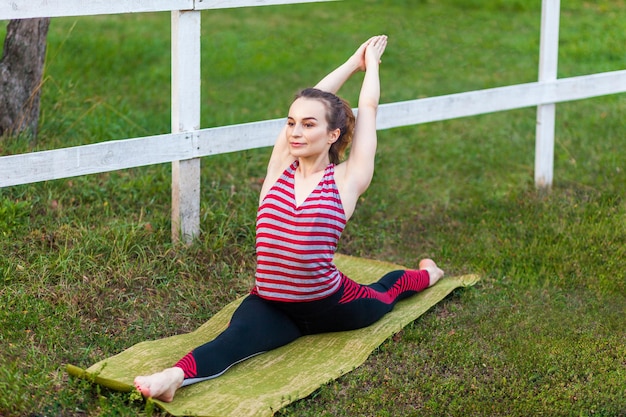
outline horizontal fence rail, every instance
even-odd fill
[[[281,5],[300,3],[305,3],[334,0],[148,0],[20,0],[0,0],[0,20],[48,17],[80,16],[108,14],[136,13],[181,10],[202,10],[258,6]]]
[[[383,129],[457,118],[547,104],[577,100],[618,93],[626,92],[626,70],[616,71],[561,79],[550,82],[535,82],[435,97],[388,104],[380,106],[378,124],[378,129]]]
[[[0,187],[99,173],[135,167],[169,162],[264,147],[273,145],[277,134],[284,123],[284,119],[270,120],[177,133],[111,141],[60,149],[0,157]],[[385,129],[542,105],[583,99],[616,93],[626,92],[626,70],[560,79],[552,82],[522,84],[380,105],[377,120],[378,129]]]

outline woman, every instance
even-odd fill
[[[370,325],[392,309],[397,301],[436,283],[444,274],[431,259],[420,260],[420,270],[392,271],[373,284],[361,286],[344,275],[333,265],[333,258],[340,235],[354,211],[358,198],[368,187],[373,176],[376,147],[376,114],[380,95],[379,63],[387,44],[387,36],[375,36],[363,43],[351,57],[312,88],[301,91],[290,107],[287,121],[274,146],[261,192],[257,221],[257,268],[254,288],[234,313],[228,328],[214,340],[198,347],[181,359],[172,367],[149,376],[137,376],[134,384],[143,395],[170,402],[179,387],[219,376],[233,365],[250,357],[289,343],[303,335],[355,329]],[[365,71],[358,104],[358,115],[356,119],[347,103],[334,94],[354,73]],[[349,158],[342,162],[341,158],[351,142]]]

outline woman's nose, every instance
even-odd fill
[[[302,131],[302,127],[301,124],[297,123],[296,123],[293,128],[292,132],[292,136],[301,136]]]

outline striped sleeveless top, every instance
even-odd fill
[[[256,273],[255,292],[263,298],[277,301],[294,302],[313,301],[329,296],[339,288],[341,281],[341,274],[332,261],[340,236],[346,225],[346,219],[338,190],[334,178],[334,164],[329,164],[325,169],[324,176],[315,189],[300,206],[296,207],[294,184],[294,175],[298,165],[297,159],[283,173],[267,194],[260,205],[257,214],[256,237],[257,267]]]

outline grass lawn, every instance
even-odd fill
[[[380,131],[376,175],[342,238],[340,252],[416,267],[420,257],[434,257],[449,275],[476,273],[483,277],[476,287],[457,291],[384,344],[361,367],[279,412],[279,416],[626,416],[626,118],[626,96],[622,94],[557,105],[554,187],[548,195],[536,191],[533,184],[535,108]],[[201,236],[190,246],[173,246],[170,240],[170,166],[161,165],[0,189],[0,405],[0,416],[112,416],[163,415],[127,394],[113,392],[66,376],[65,363],[86,367],[141,341],[192,331],[230,301],[248,291],[254,275],[254,227],[257,198],[269,148],[202,158]],[[373,33],[388,33],[390,42],[381,67],[382,103],[536,81],[541,1],[514,0],[351,0],[336,2],[202,12],[202,128],[284,116],[294,92],[319,80]],[[0,139],[0,156],[161,133],[170,131],[170,16],[166,13],[54,18],[50,28],[39,136],[36,141],[24,137]],[[626,62],[626,3],[622,0],[562,2],[559,78],[624,69]],[[353,80],[340,91],[355,104],[361,81]]]

